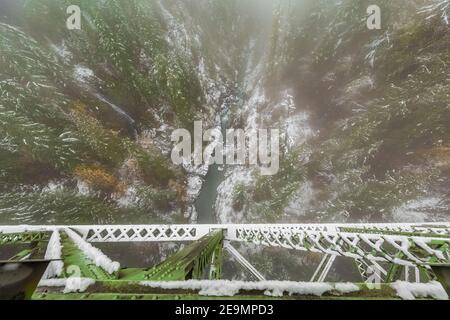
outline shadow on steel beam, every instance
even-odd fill
[[[446,291],[449,296],[450,296],[450,265],[440,264],[434,264],[436,265],[431,265],[431,267],[433,271],[436,275],[438,279],[438,280],[442,285]]]
[[[26,260],[22,261],[0,261],[0,300],[19,300],[30,299],[45,271],[50,261],[51,260]]]

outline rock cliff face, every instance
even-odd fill
[[[210,127],[218,126],[218,116],[226,117],[227,127],[244,129],[273,128],[281,130],[280,171],[274,176],[261,176],[256,168],[245,166],[225,166],[215,201],[215,214],[218,222],[440,221],[449,219],[450,191],[450,62],[449,1],[419,0],[328,1],[308,0],[289,1],[233,0],[119,0],[99,1],[1,0],[0,10],[0,223],[183,223],[195,221],[195,203],[208,167],[182,167],[173,165],[170,158],[172,131],[177,128],[192,129],[195,120],[202,120]],[[82,12],[82,30],[70,31],[66,28],[66,7],[78,3]],[[366,8],[376,3],[382,11],[382,30],[368,30]]]

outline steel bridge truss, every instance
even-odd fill
[[[103,281],[121,280],[132,281],[183,281],[191,279],[220,279],[222,271],[222,258],[224,250],[257,280],[265,281],[264,276],[233,247],[232,243],[250,243],[267,247],[275,247],[323,254],[323,257],[311,278],[310,282],[324,282],[337,257],[353,258],[364,282],[390,283],[400,279],[411,282],[431,281],[434,277],[431,266],[450,266],[450,223],[422,224],[317,224],[213,225],[112,225],[60,226],[0,226],[0,245],[23,244],[31,244],[28,248],[11,256],[8,261],[21,261],[33,258],[37,252],[41,251],[44,243],[45,259],[52,260],[44,275],[46,279],[62,279],[70,277],[69,267],[76,266],[79,277]],[[136,268],[121,269],[119,263],[112,260],[95,247],[95,243],[118,243],[121,242],[178,242],[186,244],[181,250],[158,265],[148,269]]]

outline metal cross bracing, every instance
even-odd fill
[[[264,281],[265,277],[230,244],[234,242],[246,242],[269,247],[276,247],[324,254],[323,257],[312,277],[310,282],[324,282],[337,256],[353,258],[364,282],[376,281],[389,283],[399,279],[416,282],[432,279],[430,265],[450,266],[450,223],[424,223],[422,224],[275,224],[253,225],[235,224],[213,225],[116,225],[50,226],[0,226],[0,244],[48,242],[45,259],[52,260],[43,278],[64,278],[69,277],[68,267],[77,266],[79,276],[104,281],[124,280],[131,281],[157,280],[176,281],[201,278],[209,268],[209,279],[219,279],[221,274],[223,248],[232,255],[236,261],[260,281]],[[117,242],[175,242],[190,243],[180,251],[153,268],[147,269],[131,268],[121,269],[119,263],[113,261],[95,247],[95,243],[114,243]],[[24,251],[13,256],[10,260],[30,258],[28,251]]]
[[[0,227],[0,234],[13,233],[23,233],[32,234],[38,232],[48,232],[69,228],[78,232],[86,242],[154,242],[177,241],[196,241],[214,230],[220,229],[224,231],[224,236],[226,241],[249,242],[265,246],[315,252],[335,256],[339,256],[412,266],[417,265],[426,265],[433,262],[445,263],[449,261],[450,231],[450,223],[427,223],[422,224],[298,224],[228,225],[126,225],[68,226],[6,226]]]
[[[17,243],[29,243],[35,241],[39,241],[44,240],[44,239],[49,237],[49,234],[44,232],[22,232],[12,233],[14,232],[2,233],[0,230],[0,244]]]

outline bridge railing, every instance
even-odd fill
[[[316,252],[329,255],[391,263],[409,266],[418,265],[427,265],[431,263],[450,263],[450,223],[418,223],[414,224],[225,224],[211,225],[207,224],[177,225],[84,225],[62,226],[32,226],[28,225],[8,226],[0,226],[0,234],[28,232],[51,232],[58,230],[70,229],[76,231],[86,242],[164,242],[195,241],[218,229],[223,230],[225,241],[247,242],[270,247],[279,247],[296,250]]]

